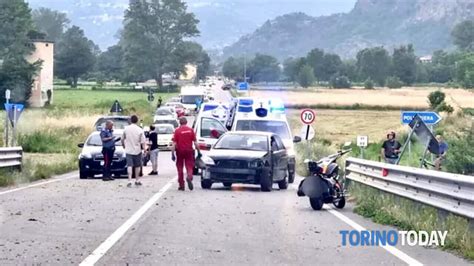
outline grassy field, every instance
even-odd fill
[[[374,107],[389,107],[397,109],[401,109],[414,108],[419,109],[428,108],[427,96],[438,88],[403,88],[401,89],[378,89],[374,90],[356,89],[316,89],[304,91],[265,91],[257,90],[251,91],[251,96],[258,97],[267,97],[265,98],[277,97],[283,99],[287,105],[306,105],[310,106],[323,105],[335,107],[342,106],[351,106],[356,104]],[[446,101],[455,108],[474,108],[474,91],[470,91],[461,89],[441,89],[446,95]]]

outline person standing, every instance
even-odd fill
[[[154,125],[150,125],[149,143],[149,147],[150,161],[152,165],[152,172],[149,173],[149,175],[158,175],[158,157],[159,153],[158,144],[158,135],[156,131],[156,129]]]
[[[162,98],[163,97],[159,96],[158,101],[157,108],[160,108],[162,104]]]
[[[435,169],[439,171],[441,171],[441,166],[446,157],[446,156],[448,149],[448,145],[444,139],[441,135],[437,135],[436,138],[439,144],[439,153],[435,161]]]
[[[187,126],[187,120],[184,116],[179,119],[180,127],[176,129],[173,138],[172,158],[176,163],[178,175],[179,190],[184,191],[184,176],[183,165],[186,169],[187,175],[186,181],[190,190],[193,190],[193,171],[195,163],[193,144],[194,144],[194,148],[198,151],[198,155],[200,155],[200,151],[196,139],[195,133],[192,128]]]
[[[103,171],[103,181],[111,181],[115,179],[111,175],[111,166],[113,158],[115,151],[115,145],[116,139],[113,134],[113,125],[114,125],[112,121],[108,120],[105,124],[105,128],[101,129],[100,135],[102,143],[102,152],[104,160]]]
[[[400,151],[401,147],[401,143],[396,140],[396,133],[392,131],[387,134],[387,140],[383,143],[381,151],[381,155],[385,162],[391,164],[396,164],[399,158]]]
[[[136,115],[132,115],[130,119],[131,119],[131,123],[129,126],[125,127],[122,138],[122,144],[125,150],[126,156],[129,184],[128,182],[127,187],[132,187],[132,176],[134,172],[139,173],[142,165],[143,153],[146,143],[143,129],[137,125],[139,120]],[[140,175],[137,174],[135,184],[137,186],[141,186],[142,184],[140,181]]]

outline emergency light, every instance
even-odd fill
[[[259,117],[266,117],[268,114],[268,110],[264,108],[257,108],[256,111],[256,115]]]
[[[205,105],[203,109],[203,112],[215,110],[218,106],[216,105]]]
[[[272,99],[270,100],[269,101],[269,105],[271,114],[272,113],[284,113],[285,111],[285,107],[283,101],[282,101],[279,99]]]

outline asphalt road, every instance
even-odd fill
[[[185,265],[192,264],[211,265],[269,265],[273,264],[298,265],[318,264],[327,265],[343,264],[348,265],[401,265],[409,263],[418,263],[430,265],[464,265],[468,262],[452,254],[435,249],[403,246],[388,250],[378,247],[342,247],[339,231],[361,226],[369,230],[385,230],[393,228],[375,224],[353,213],[351,203],[343,210],[328,209],[321,211],[312,211],[306,198],[297,198],[295,185],[282,192],[274,185],[274,191],[268,193],[260,192],[258,186],[235,185],[229,190],[216,183],[212,190],[201,190],[197,178],[195,182],[195,191],[177,191],[176,172],[168,151],[159,154],[159,177],[144,177],[144,187],[126,188],[127,179],[104,182],[99,179],[80,180],[76,172],[42,183],[34,183],[28,186],[0,190],[0,265],[93,265],[153,265]],[[224,96],[217,92],[216,97]]]

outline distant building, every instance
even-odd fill
[[[196,78],[197,74],[197,67],[196,65],[188,64],[184,67],[186,68],[186,73],[181,74],[179,78],[181,80],[193,80]]]
[[[42,64],[41,68],[37,74],[34,81],[32,88],[32,93],[29,102],[32,107],[43,107],[48,100],[48,94],[50,94],[50,104],[53,100],[53,89],[54,67],[54,43],[46,41],[36,41],[32,44],[34,44],[36,49],[32,54],[27,57],[27,61],[31,63],[41,60]]]
[[[419,58],[420,62],[425,63],[431,63],[432,61],[432,56],[430,55],[426,55],[428,56],[424,56]]]

